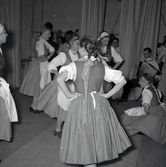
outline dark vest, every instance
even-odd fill
[[[151,101],[151,106],[153,107],[154,106],[158,106],[160,103],[158,99],[158,96],[156,92],[154,87],[148,87],[147,89],[151,91],[153,95],[153,97]]]
[[[71,57],[69,53],[69,51],[65,51],[67,52],[64,52],[66,56],[66,61],[63,66],[66,65],[70,64],[72,61]],[[78,53],[78,58],[80,58],[80,55]]]

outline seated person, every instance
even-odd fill
[[[156,89],[153,85],[154,79],[150,74],[146,73],[145,73],[140,77],[139,82],[140,86],[143,88],[142,95],[142,105],[126,110],[123,113],[120,117],[120,120],[122,124],[129,136],[131,136],[139,132],[141,132],[148,136],[154,140],[161,144],[165,144],[166,142],[166,111],[165,104],[160,102],[160,91]],[[136,104],[136,101],[132,102]],[[129,103],[131,102],[127,102],[125,103]]]
[[[136,78],[131,80],[128,80],[126,85],[124,86],[123,91],[122,97],[121,100],[123,101],[127,101],[128,99],[128,95],[130,91],[131,87],[132,88],[140,87],[139,80],[139,76],[140,78],[141,74],[145,73],[145,72],[150,74],[154,77],[155,81],[154,85],[155,84],[156,86],[158,79],[158,77],[161,73],[160,72],[158,63],[154,60],[153,60],[151,56],[152,56],[152,50],[149,48],[144,48],[143,52],[144,56],[144,61],[141,61],[139,64],[137,74],[136,73]]]

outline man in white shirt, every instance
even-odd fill
[[[127,101],[128,100],[128,96],[131,88],[141,87],[140,86],[139,81],[140,76],[145,73],[147,73],[151,74],[154,78],[155,81],[155,78],[157,83],[156,75],[157,76],[161,74],[160,72],[158,63],[154,60],[153,60],[151,56],[152,56],[152,51],[151,49],[147,47],[148,48],[144,48],[143,52],[144,56],[144,61],[141,61],[138,66],[138,70],[136,76],[136,78],[134,79],[128,80],[126,85],[124,87],[122,96],[121,100],[123,101]],[[154,85],[156,84],[155,82]]]

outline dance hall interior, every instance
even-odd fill
[[[127,167],[166,167],[166,66],[166,0],[0,0],[0,167]]]

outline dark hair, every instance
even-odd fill
[[[76,28],[75,33],[79,32],[79,29],[77,29]]]
[[[52,23],[48,22],[47,21],[44,25],[46,28],[51,30],[52,31],[53,30],[53,26]]]
[[[62,43],[65,43],[66,41],[64,37],[60,36],[56,39],[61,39]]]
[[[143,77],[147,80],[149,84],[153,84],[154,83],[154,79],[152,75],[148,73],[145,73],[140,76]]]
[[[110,36],[110,40],[109,45],[111,45],[113,41],[114,38],[116,38],[114,34],[111,33]]]
[[[75,33],[73,32],[68,34],[68,38],[64,39],[69,43],[73,38],[74,37],[78,37],[79,39],[79,36]]]
[[[147,47],[148,48],[144,48],[143,51],[147,51],[146,50],[150,53],[152,53],[152,52],[151,48]]]
[[[115,37],[115,38],[112,39],[112,41],[117,40],[115,41],[119,42],[119,39]]]
[[[96,44],[94,39],[90,36],[87,36],[83,37],[80,41],[80,46],[85,48],[85,49],[88,53],[90,57],[95,51],[96,49]],[[88,44],[91,44],[92,46],[92,48],[88,48]],[[92,50],[89,50],[90,49]]]
[[[69,36],[74,33],[72,30],[69,30],[65,32],[65,38]]]

